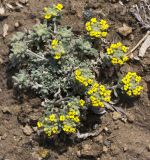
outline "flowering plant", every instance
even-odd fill
[[[143,87],[138,84],[141,82],[141,77],[136,74],[136,72],[129,72],[122,78],[121,82],[120,82],[122,87],[121,87],[124,92],[129,96],[133,97],[134,96],[139,96],[141,92],[142,89],[143,91]]]
[[[104,80],[98,78],[98,74],[103,66],[104,62],[95,46],[91,43],[90,38],[86,39],[87,36],[77,36],[71,31],[73,30],[61,26],[53,21],[49,21],[51,18],[58,17],[63,7],[63,4],[58,4],[51,7],[44,8],[46,20],[44,22],[34,26],[32,30],[24,33],[20,32],[13,37],[11,43],[10,65],[16,73],[12,77],[15,88],[19,89],[22,91],[30,91],[43,100],[44,113],[37,123],[38,129],[43,131],[47,136],[52,137],[57,134],[64,132],[67,134],[76,133],[79,129],[83,117],[85,118],[86,114],[91,108],[98,109],[104,108],[113,98],[112,94],[114,89],[111,85],[117,82],[112,78],[113,83],[111,84]],[[143,87],[139,84],[142,78],[136,74],[136,73],[128,72],[117,85],[123,92],[129,96],[139,96]],[[127,51],[127,47],[120,42],[109,45],[111,46],[107,50],[107,57],[113,65],[119,65],[120,67],[129,59],[125,54]],[[99,38],[107,36],[107,30],[109,26],[105,20],[98,21],[96,18],[91,18],[91,20],[86,23],[86,29],[91,38]]]
[[[86,25],[86,29],[88,33],[91,37],[99,38],[102,37],[106,37],[107,35],[107,30],[109,27],[108,22],[107,24],[106,20],[100,19],[102,20],[97,20],[97,18],[91,18],[91,20],[87,22],[86,21],[85,27]]]
[[[44,18],[47,20],[49,20],[53,17],[59,16],[60,11],[63,9],[63,5],[59,3],[58,4],[53,6],[54,7],[45,7],[44,9],[45,15],[44,13]]]
[[[62,105],[60,109],[56,111],[50,110],[37,122],[37,125],[39,129],[43,129],[46,134],[50,137],[61,132],[65,132],[66,134],[75,133],[77,132],[77,128],[80,122],[80,112],[79,110],[81,105],[81,109],[85,103],[82,99],[80,100],[77,98],[75,98],[67,102],[65,103],[67,104]],[[50,107],[51,104],[49,100],[45,105],[48,107]]]
[[[51,45],[52,50],[52,54],[54,54],[54,59],[58,60],[58,59],[62,58],[61,57],[65,52],[61,41],[56,40],[58,39],[53,39],[55,40],[52,40]]]
[[[125,46],[120,42],[114,44],[111,44],[109,48],[107,48],[107,54],[112,64],[114,65],[119,64],[117,65],[122,65],[128,60],[128,56],[125,55],[125,54],[127,51],[127,47]]]

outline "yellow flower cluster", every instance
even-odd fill
[[[61,41],[56,40],[58,39],[53,39],[55,40],[52,40],[51,45],[52,49],[54,52],[54,59],[59,60],[61,57],[65,52],[63,47]]]
[[[58,127],[57,127],[46,128],[48,127],[44,128],[45,135],[46,133],[48,136],[49,137],[53,135],[58,133]]]
[[[80,122],[79,116],[79,112],[77,112],[77,111],[73,109],[69,109],[69,110],[66,115],[62,114],[61,113],[58,117],[56,114],[51,114],[47,117],[45,117],[43,121],[38,121],[37,123],[37,127],[39,128],[43,128],[46,135],[47,134],[49,137],[55,134],[58,134],[59,133],[61,129],[67,133],[75,133],[76,131],[76,124]]]
[[[103,20],[103,19],[99,21],[95,18],[91,18],[91,20],[87,22],[86,21],[85,27],[86,25],[86,29],[88,33],[91,37],[97,37],[95,38],[106,37],[107,35],[107,30],[109,27],[109,26],[106,20]]]
[[[91,85],[93,83],[93,79],[89,78],[86,78],[86,77],[82,75],[82,73],[80,69],[77,69],[75,72],[75,79],[80,82],[80,83],[86,87],[89,85]]]
[[[81,121],[80,120],[78,116],[78,114],[75,110],[71,109],[70,109],[67,116],[65,117],[68,119],[70,119],[77,123]]]
[[[57,16],[57,15],[59,12],[60,11],[63,9],[63,5],[59,3],[58,4],[52,7],[47,7],[49,8],[45,7],[44,10],[45,12],[44,17],[46,20],[50,20],[52,17]]]
[[[79,103],[82,108],[85,104],[85,101],[82,99],[80,99]]]
[[[103,85],[99,85],[98,83],[94,83],[90,89],[89,89],[87,93],[90,97],[90,99],[92,106],[97,107],[102,107],[102,108],[104,107],[104,103],[102,102],[110,102],[111,96],[111,91],[106,89],[107,88]]]
[[[128,56],[125,55],[125,54],[127,51],[127,47],[125,46],[120,42],[119,42],[115,44],[110,44],[112,45],[108,48],[107,49],[107,54],[111,60],[111,62],[113,65],[120,64],[118,65],[122,65],[128,60]]]
[[[63,131],[65,131],[67,133],[75,133],[76,131],[75,125],[73,128],[71,124],[72,123],[74,122],[77,123],[81,122],[80,121],[78,114],[79,113],[74,110],[74,109],[70,109],[65,118],[66,120],[66,122],[64,122],[62,127]],[[72,122],[70,123],[66,123],[68,122]]]
[[[76,133],[76,128],[69,126],[71,125],[66,125],[66,123],[63,127],[63,131],[65,131],[67,133]]]
[[[141,77],[136,74],[136,72],[128,72],[125,77],[123,77],[121,81],[123,85],[123,89],[126,93],[128,96],[136,96],[140,95],[141,91],[142,89],[143,91],[143,87],[138,84],[141,82]]]
[[[44,127],[44,131],[49,137],[54,134],[57,134],[58,132],[58,127],[57,126],[49,127],[46,126],[46,128],[43,122],[38,121],[37,123],[37,127],[39,128]],[[50,115],[49,117],[50,122],[55,122],[56,121],[55,116],[54,114]],[[46,122],[48,119],[48,118],[46,118]]]

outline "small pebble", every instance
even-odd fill
[[[23,129],[23,133],[28,136],[30,136],[33,132],[32,128],[28,125],[26,125]]]
[[[133,114],[129,113],[127,113],[127,118],[128,122],[133,123],[135,120],[135,116]]]
[[[114,121],[119,120],[117,119],[121,119],[121,114],[118,112],[113,112],[112,117]]]
[[[15,24],[15,28],[18,28],[20,26],[19,22],[16,22]]]
[[[103,146],[103,152],[106,153],[108,152],[108,148],[105,146]]]
[[[126,145],[123,147],[123,150],[125,153],[128,149]]]

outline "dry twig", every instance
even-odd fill
[[[136,46],[131,49],[127,54],[128,56],[134,52],[139,46],[148,36],[150,33],[150,31],[147,31],[147,32],[143,38],[138,42]]]

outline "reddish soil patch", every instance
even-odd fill
[[[0,160],[35,160],[48,155],[50,160],[76,160],[80,159],[97,160],[150,160],[150,100],[149,102],[150,94],[150,55],[148,50],[144,58],[138,62],[134,61],[125,66],[123,69],[125,71],[129,69],[136,71],[141,75],[143,79],[144,91],[140,99],[139,99],[130,107],[124,107],[126,112],[130,114],[129,122],[123,122],[119,120],[115,121],[112,118],[112,113],[108,113],[101,117],[103,126],[107,125],[104,132],[97,137],[85,140],[85,141],[73,143],[69,145],[62,143],[63,147],[53,147],[54,142],[49,142],[50,145],[47,145],[47,141],[41,141],[42,143],[36,140],[37,138],[35,124],[37,118],[41,115],[42,109],[39,105],[40,103],[39,99],[28,97],[24,97],[24,102],[22,103],[15,99],[13,89],[10,89],[11,85],[8,80],[7,73],[9,49],[8,46],[10,37],[17,31],[22,31],[26,28],[29,29],[40,19],[43,7],[49,5],[59,2],[55,0],[52,1],[46,0],[29,0],[28,5],[24,5],[18,12],[10,9],[6,9],[6,17],[0,19],[0,60],[1,58],[0,67],[0,143]],[[128,3],[125,3],[123,6],[118,3],[114,3],[104,0],[65,0],[64,3],[65,8],[64,15],[62,18],[61,24],[71,26],[76,33],[84,33],[84,11],[90,11],[95,16],[108,19],[110,24],[111,24],[110,35],[107,40],[111,42],[114,40],[120,40],[122,41],[131,48],[142,38],[145,33],[141,30],[139,25],[129,12],[130,7],[138,2],[138,0],[133,0]],[[133,31],[128,37],[124,38],[116,32],[117,28],[122,26],[123,22],[132,27]],[[2,36],[2,30],[4,23],[9,25],[8,35],[4,38]],[[23,132],[26,125],[31,126],[32,134],[27,135]],[[6,6],[6,3],[11,3],[13,6],[17,0],[8,0],[3,1],[2,5]],[[15,22],[19,22],[20,26],[15,29]]]

